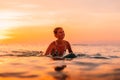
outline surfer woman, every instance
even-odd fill
[[[69,42],[65,40],[63,40],[65,36],[65,35],[64,31],[62,27],[56,27],[53,32],[54,32],[54,36],[58,39],[54,41],[48,46],[48,47],[46,51],[45,55],[60,56],[63,56],[65,53],[67,49],[69,53],[73,53],[73,51],[72,50]]]

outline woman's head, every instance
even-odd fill
[[[65,35],[64,31],[62,27],[56,27],[53,32],[54,32],[55,37],[59,39],[64,39]]]

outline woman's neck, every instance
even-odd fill
[[[59,40],[56,40],[58,44],[64,43],[63,42],[63,40],[61,39],[57,39]]]

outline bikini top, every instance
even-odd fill
[[[64,51],[61,55],[61,52],[60,54],[57,48],[58,44],[57,41],[54,41],[55,45],[55,49],[53,53],[52,52],[52,56],[63,56],[66,52],[67,46],[65,45],[65,46]],[[64,45],[65,43],[64,41]]]

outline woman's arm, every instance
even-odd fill
[[[68,51],[69,53],[73,53],[70,43],[67,41],[67,45]]]
[[[45,53],[45,55],[47,55],[51,54],[51,52],[53,48],[53,43],[51,43],[48,47]]]

